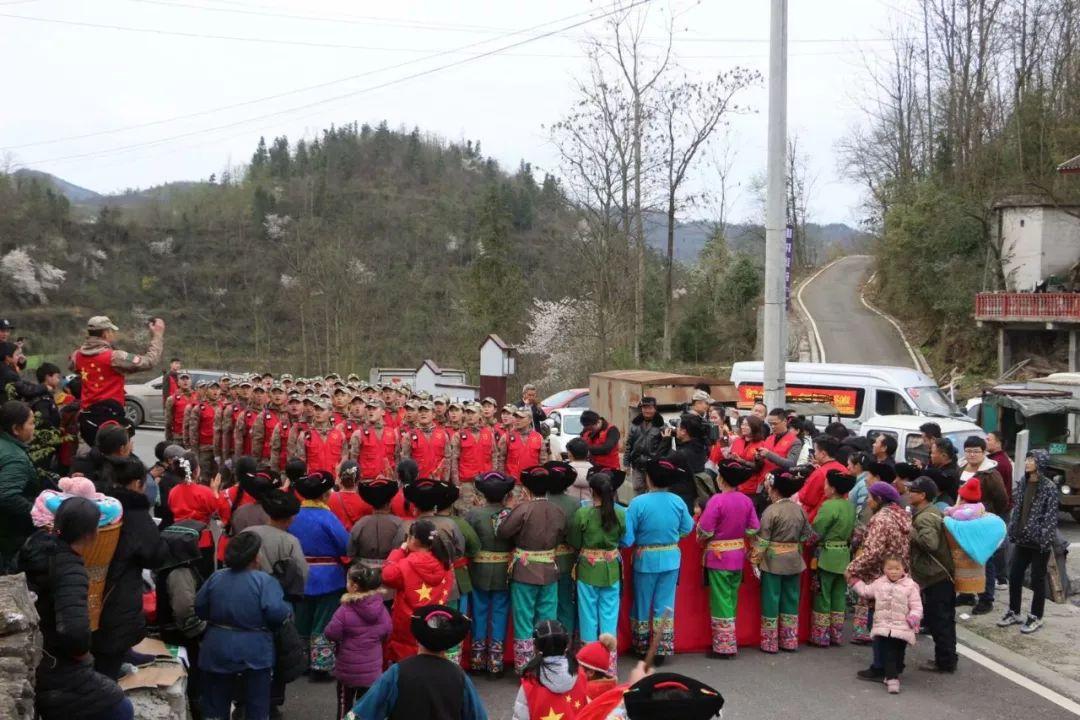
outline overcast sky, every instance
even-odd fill
[[[580,43],[586,32],[604,32],[603,20],[410,80],[403,78],[600,15],[611,6],[606,0],[547,0],[541,3],[512,0],[400,0],[388,3],[323,0],[0,0],[0,67],[4,67],[3,110],[0,114],[0,152],[14,165],[40,169],[101,193],[177,180],[204,179],[230,165],[248,162],[259,136],[311,137],[332,123],[388,121],[392,127],[418,127],[450,139],[480,139],[483,151],[511,170],[524,158],[540,170],[558,172],[556,156],[545,129],[567,111],[574,99],[574,79],[587,70]],[[836,144],[861,119],[857,107],[866,89],[866,61],[887,51],[886,35],[912,8],[913,0],[790,0],[789,133],[798,133],[817,181],[810,204],[812,220],[857,223],[860,188],[845,179],[838,168]],[[679,17],[675,51],[691,74],[709,74],[737,64],[767,72],[769,3],[765,0],[672,0]],[[758,113],[734,119],[723,140],[733,150],[736,191],[732,220],[757,219],[757,205],[745,185],[765,168],[767,98],[764,86],[740,98]],[[655,0],[650,11],[660,26],[667,0]],[[716,179],[703,165],[694,182],[706,187]]]

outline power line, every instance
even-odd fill
[[[627,5],[607,11],[597,16],[578,21],[565,27],[528,38],[465,58],[356,90],[278,111],[199,130],[182,133],[156,140],[130,144],[107,149],[51,158],[23,164],[26,166],[106,155],[165,144],[173,141],[293,113],[371,92],[449,69],[501,53],[507,50],[526,45],[556,34],[580,27],[630,9],[650,3],[653,0],[637,0]]]
[[[3,147],[0,150],[13,150],[130,131],[204,116],[261,103],[324,88],[435,59],[451,54],[467,51],[505,38],[532,32],[554,24],[566,22],[585,16],[592,16],[594,9],[571,14],[526,28],[512,31],[500,36],[467,44],[453,49],[436,52],[425,56],[381,67],[329,81],[240,102],[162,119],[112,129],[79,134]]]

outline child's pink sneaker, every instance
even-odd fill
[[[889,694],[899,694],[900,690],[900,683],[899,679],[893,679],[889,680],[886,680],[886,687]]]

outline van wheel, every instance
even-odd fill
[[[126,419],[131,423],[133,427],[139,427],[144,421],[144,414],[141,406],[137,403],[130,400],[126,400],[124,408]]]

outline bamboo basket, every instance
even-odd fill
[[[89,579],[88,604],[90,627],[93,632],[98,629],[104,598],[107,572],[117,546],[122,525],[122,521],[99,529],[96,539],[93,545],[84,557],[84,561]]]
[[[977,563],[961,548],[952,535],[946,529],[945,534],[953,561],[954,569],[955,590],[957,594],[981,594],[985,589],[985,569],[984,565]]]

